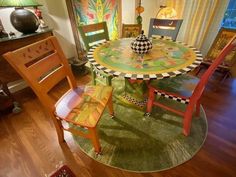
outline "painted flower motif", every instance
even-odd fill
[[[94,19],[94,14],[87,12],[87,17],[88,15],[89,19],[92,19],[90,20]]]
[[[106,16],[105,14],[105,20],[108,20],[110,18],[111,14],[107,14]]]

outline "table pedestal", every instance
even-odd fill
[[[148,98],[147,91],[147,84],[145,81],[141,80],[119,79],[115,78],[112,82],[112,84],[115,89],[114,88],[114,93],[115,101],[117,101],[117,103],[127,106],[130,106],[136,108],[140,110],[145,110],[147,101],[147,96]]]

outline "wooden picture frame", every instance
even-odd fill
[[[142,28],[142,24],[122,24],[122,38],[124,38],[137,37],[140,33],[141,35]]]
[[[66,3],[69,16],[73,33],[76,45],[76,47],[78,54],[78,58],[81,58],[81,55],[84,56],[84,52],[85,53],[79,33],[78,27],[80,24],[79,19],[81,18],[77,16],[76,2],[78,5],[79,0],[66,0]],[[120,36],[121,32],[121,11],[122,13],[121,6],[121,0],[118,0],[114,2],[117,2],[118,4],[118,37]],[[108,27],[109,29],[109,24]]]
[[[205,58],[204,57],[204,62],[210,64],[211,64],[213,60],[217,57],[220,52],[234,35],[236,35],[236,29],[233,29],[221,28],[216,37],[207,54]],[[228,68],[229,68],[234,65],[234,64],[236,60],[236,50],[235,50],[228,54],[223,62],[219,67]]]

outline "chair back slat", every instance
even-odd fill
[[[43,75],[51,70],[55,69],[61,65],[61,61],[60,61],[57,51],[54,52],[56,53],[53,53],[40,60],[33,64],[28,67],[28,72],[32,74],[34,77],[39,78],[43,76]]]
[[[86,37],[87,39],[87,43],[88,41],[89,48],[94,44],[92,43],[106,41],[107,39],[105,34],[103,33],[98,33],[96,34],[91,34],[91,35]]]
[[[60,67],[54,69],[50,72],[44,74],[46,75],[44,76],[38,81],[38,85],[41,92],[47,93],[56,85],[62,80],[65,78],[66,78],[66,73],[64,68],[62,67],[64,66],[60,66]]]
[[[155,21],[154,19],[153,26],[157,27],[156,28],[164,26],[165,27],[173,27],[173,28],[179,25],[180,21],[178,20],[164,19],[156,19]]]
[[[18,52],[14,51],[12,53],[17,59],[18,66],[19,65],[25,65],[29,64],[29,65],[34,62],[35,62],[41,57],[50,53],[54,51],[54,49],[52,43],[50,41],[46,41],[42,43],[37,43],[36,45],[29,47],[26,46],[17,50],[17,51]]]
[[[92,32],[96,31],[103,30],[106,25],[106,22],[100,22],[102,23],[91,24],[80,26],[81,27],[82,27],[83,32],[86,33]]]
[[[107,26],[106,22],[103,22],[99,23],[86,25],[82,25],[78,27],[80,32],[80,34],[82,38],[87,51],[89,50],[92,44],[92,43],[104,40],[109,41],[109,38]]]
[[[181,19],[158,19],[152,18],[150,19],[149,30],[148,37],[152,37],[152,35],[167,36],[171,37],[173,41],[174,40],[175,41],[179,32],[179,30],[182,24],[183,20]]]
[[[228,54],[235,49],[236,45],[236,34],[228,43],[219,54],[212,64],[210,66],[202,76],[199,83],[198,84],[195,89],[193,93],[192,99],[197,100],[202,94],[207,83],[209,79],[212,75],[216,69],[223,61]]]
[[[76,82],[71,70],[60,46],[54,36],[48,38],[43,40],[24,47],[19,49],[12,52],[9,52],[3,55],[4,57],[14,68],[23,78],[23,79],[27,81],[30,86],[38,96],[42,103],[46,103],[48,107],[54,107],[54,100],[51,100],[49,93],[51,89],[55,86],[62,80],[66,77],[70,87],[73,88],[76,86]]]

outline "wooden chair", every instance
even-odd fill
[[[84,43],[85,47],[88,53],[89,50],[94,44],[106,41],[109,41],[109,38],[107,26],[106,22],[102,22],[100,23],[92,24],[80,26],[78,27],[79,31]],[[100,71],[95,68],[91,65],[92,79],[93,84],[96,85],[97,82],[101,83],[105,85],[111,85],[111,82],[112,76],[107,74],[102,71]],[[105,83],[96,75],[98,75],[103,78],[105,78],[106,82]]]
[[[221,28],[216,37],[210,49],[207,54],[202,63],[198,69],[196,73],[198,75],[202,69],[206,69],[207,68],[213,63],[217,56],[220,52],[234,35],[236,35],[236,29],[231,29]],[[224,61],[218,66],[216,71],[217,71],[222,74],[222,78],[218,81],[222,83],[225,81],[226,78],[232,76],[231,71],[231,70],[234,65],[236,61],[236,50],[234,50],[226,56]],[[216,84],[220,85],[219,83]]]
[[[195,108],[196,110],[196,116],[199,116],[200,112],[200,101],[202,94],[210,76],[211,76],[216,69],[222,62],[227,55],[235,48],[236,44],[236,34],[225,47],[203,75],[200,80],[194,76],[188,75],[177,76],[177,77],[166,79],[161,80],[156,83],[150,83],[149,88],[149,95],[147,105],[147,115],[150,115],[153,105],[166,109],[175,113],[183,117],[183,134],[187,136],[190,132],[192,116]],[[160,95],[160,96],[187,104],[186,110],[184,112],[177,110],[172,106],[172,107],[168,105],[164,104],[159,101],[155,101],[155,94]]]
[[[108,86],[77,86],[76,81],[69,66],[68,62],[64,55],[62,50],[55,37],[50,37],[46,39],[8,53],[4,54],[4,57],[21,76],[26,80],[50,115],[53,119],[58,135],[58,139],[60,143],[64,141],[64,136],[63,129],[77,135],[90,139],[94,147],[96,153],[101,153],[101,148],[96,130],[97,124],[107,104],[108,105],[110,114],[113,115],[112,98],[112,88]],[[60,82],[64,79],[66,79],[70,89],[58,99],[55,99],[55,93],[53,96],[53,88]],[[67,127],[63,126],[62,122],[66,122],[68,123]]]
[[[140,33],[141,35],[142,25],[140,24],[122,24],[122,38],[126,38],[137,37]]]
[[[159,19],[151,18],[150,20],[148,36],[149,38],[153,36],[154,35],[158,35],[162,37],[162,39],[164,35],[165,36],[172,37],[170,38],[174,41],[176,41],[177,36],[180,28],[183,21],[182,19]]]

